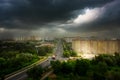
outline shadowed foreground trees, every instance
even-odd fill
[[[33,63],[39,60],[39,56],[44,56],[49,53],[52,53],[53,51],[53,47],[45,46],[40,47],[37,52],[37,49],[36,51],[35,43],[33,44],[34,43],[19,42],[1,42],[0,45],[0,79],[1,80],[1,78],[4,78],[4,76],[15,71],[20,69]]]
[[[35,62],[40,59],[39,58],[39,57],[35,55],[27,53],[22,53],[20,54],[19,52],[15,52],[11,51],[13,52],[5,52],[5,55],[1,56],[0,57],[0,78],[3,77],[8,74],[12,72],[22,68]],[[2,52],[1,54],[3,54]]]
[[[51,61],[52,68],[54,69],[54,73],[56,76],[54,79],[49,77],[45,79],[48,80],[120,80],[120,75],[119,77],[120,71],[120,67],[118,63],[120,61],[118,60],[120,56],[119,54],[112,55],[108,55],[104,54],[102,55],[96,56],[94,59],[90,60],[86,59],[70,60],[62,62],[57,60],[58,61]],[[43,71],[41,68],[37,67],[32,69],[28,72],[29,77],[30,75],[30,80],[36,80],[40,79],[41,75],[42,75]]]
[[[27,73],[29,77],[29,79],[27,80],[40,80],[41,77],[43,73],[44,69],[40,66],[36,66],[34,67],[28,71],[27,72]]]
[[[57,76],[58,77],[54,80],[120,80],[120,64],[119,66],[120,62],[119,64],[120,58],[120,54],[115,53],[117,54],[113,55],[108,55],[104,54],[97,56],[92,60],[83,59],[75,60],[76,61],[70,60],[66,62],[54,61],[51,62],[51,63],[54,70],[54,72]],[[53,80],[49,78],[47,78],[50,80]]]
[[[34,45],[35,44],[30,44],[23,42],[24,43],[20,42],[22,43],[12,42],[1,42],[0,45],[0,80],[4,78],[4,76],[15,71],[31,64],[39,60],[39,58],[36,53],[36,51]]]

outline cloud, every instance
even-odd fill
[[[3,39],[11,39],[17,37],[23,36],[27,36],[32,35],[31,32],[33,32],[29,30],[25,30],[13,29],[8,29],[0,28],[0,40]]]
[[[74,32],[98,32],[98,34],[101,30],[101,32],[105,31],[106,33],[106,31],[111,32],[112,29],[115,33],[117,29],[120,29],[119,25],[120,26],[119,20],[120,22],[120,1],[118,0],[114,0],[116,1],[107,4],[101,7],[89,8],[86,9],[86,7],[83,11],[85,12],[81,14],[82,13],[78,14],[78,16],[77,17],[72,19],[71,21],[70,19],[70,23],[62,24],[62,28],[64,26],[68,26],[64,28],[66,29],[66,30]]]
[[[85,13],[83,14],[78,15],[78,17],[72,21],[74,22],[73,23],[81,25],[80,24],[88,23],[91,22],[95,20],[100,16],[100,11],[102,11],[97,8],[93,9],[85,9]]]
[[[86,7],[93,7],[105,5],[107,3],[113,1],[113,0],[81,0],[49,0],[1,0],[0,3],[1,4],[0,9],[0,25],[4,27],[5,28],[7,28],[12,29],[10,28],[17,29],[36,29],[42,27],[42,26],[52,22],[58,22],[56,21],[63,23],[61,22],[66,22],[68,20],[72,18],[70,17],[74,17],[74,14],[71,13],[76,10],[80,10]]]
[[[33,31],[33,35],[35,32],[35,34],[48,35],[48,34],[52,36],[53,35],[55,36],[57,33],[61,35],[80,35],[80,34],[85,36],[85,35],[106,36],[110,35],[111,36],[115,36],[115,35],[119,36],[120,34],[118,33],[120,29],[120,22],[119,24],[120,18],[120,0],[0,0],[0,22],[1,30],[4,29],[3,33],[4,32],[6,33],[11,32],[9,33],[14,34],[14,32],[19,33],[17,34],[27,33],[25,30]]]

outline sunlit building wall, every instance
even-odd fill
[[[120,40],[86,40],[74,39],[72,42],[72,46],[73,50],[77,52],[79,54],[77,55],[86,53],[89,54],[111,54],[116,53],[114,52],[120,53]]]

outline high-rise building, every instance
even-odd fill
[[[98,39],[100,40],[95,39],[97,40],[93,39],[95,40],[91,39],[74,39],[72,42],[72,46],[73,50],[77,52],[79,56],[79,54],[85,54],[83,53],[88,54],[111,54],[116,53],[114,52],[120,53],[120,40],[115,39],[113,40],[114,39],[109,40],[111,39],[107,40],[102,40]]]

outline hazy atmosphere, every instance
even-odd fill
[[[0,38],[11,37],[15,37],[23,35],[25,36],[29,35],[48,36],[73,36],[79,36],[86,37],[90,36],[105,37],[120,37],[120,0],[0,0]]]
[[[120,0],[0,0],[0,80],[120,80]]]

